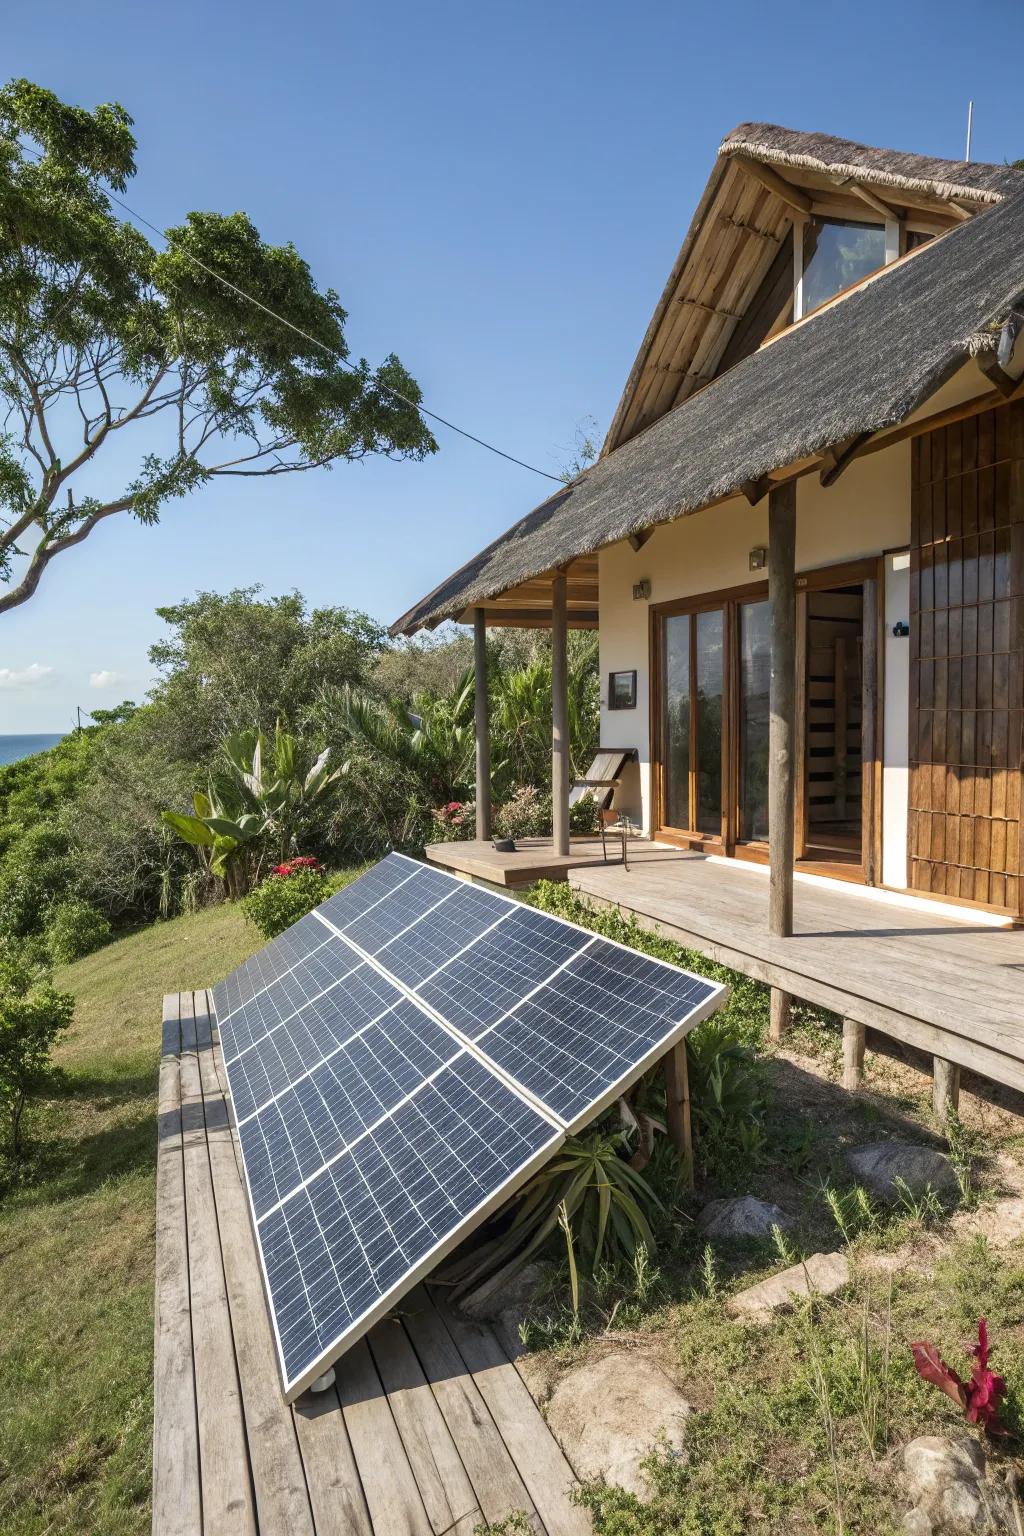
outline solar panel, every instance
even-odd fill
[[[565,1136],[585,1124],[724,998],[725,989],[512,900],[393,853],[298,923],[214,989],[214,1003],[286,1397],[292,1399],[552,1154]]]

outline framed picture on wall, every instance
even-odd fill
[[[609,676],[608,695],[608,709],[613,710],[635,709],[637,701],[637,670],[611,672]]]

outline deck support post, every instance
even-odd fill
[[[950,1112],[956,1112],[959,1104],[960,1076],[961,1070],[959,1065],[936,1055],[933,1059],[933,1111],[936,1119],[944,1131],[948,1130]]]
[[[771,651],[769,752],[768,775],[770,884],[769,895],[769,934],[784,937],[793,932],[793,871],[795,848],[796,746],[796,481],[770,488],[768,514],[768,563]],[[789,993],[772,989],[771,1037],[779,1040],[787,1027],[791,1000]]]
[[[666,1117],[668,1134],[679,1155],[683,1173],[684,1188],[691,1190],[694,1186],[694,1167],[686,1043],[683,1038],[664,1056],[664,1068],[666,1092]]]
[[[843,1086],[848,1090],[856,1090],[862,1087],[864,1082],[865,1024],[853,1019],[843,1018]]]
[[[565,571],[557,571],[552,579],[552,611],[551,634],[552,656],[552,804],[553,850],[556,857],[568,856],[570,850],[569,829],[569,805],[570,783],[568,725],[567,662],[567,584]]]
[[[491,837],[491,786],[488,679],[486,644],[486,617],[484,608],[476,607],[474,611],[475,736],[476,752],[476,836],[479,841],[488,841]]]

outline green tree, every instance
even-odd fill
[[[160,251],[116,212],[110,196],[124,191],[135,170],[136,143],[128,113],[115,102],[90,111],[66,104],[51,92],[20,78],[0,90],[0,392],[8,425],[0,442],[0,613],[30,599],[50,562],[82,542],[101,521],[123,513],[153,524],[167,503],[220,476],[282,475],[376,454],[419,459],[437,447],[418,410],[419,387],[393,354],[374,369],[363,359],[346,368],[345,312],[334,290],[320,291],[295,247],[268,245],[245,214],[190,213]],[[108,445],[126,436],[138,443],[138,469],[123,482],[105,476]],[[273,317],[261,304],[285,318],[305,336]]]

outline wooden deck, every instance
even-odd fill
[[[797,880],[794,885],[795,931],[792,937],[774,938],[767,931],[768,880],[765,871],[736,862],[722,863],[697,854],[649,845],[645,856],[629,858],[631,867],[578,868],[568,871],[569,883],[582,893],[607,902],[735,969],[811,1003],[1018,1090],[1024,1091],[1024,931],[973,923],[966,908],[963,922],[933,914],[922,907],[888,904],[857,889]]]
[[[449,1312],[421,1287],[339,1362],[336,1387],[316,1396],[307,1393],[289,1408],[283,1401],[217,1045],[212,1036],[208,994],[198,991],[165,998],[160,1082],[157,1196],[153,1532],[159,1536],[471,1536],[475,1526],[522,1510],[546,1536],[586,1536],[591,1521],[569,1498],[573,1472],[516,1370],[490,1330]]]
[[[516,852],[499,854],[490,842],[471,840],[426,845],[425,857],[452,873],[504,887],[519,888],[542,879],[564,881],[572,869],[604,865],[600,836],[571,839],[569,856],[555,855],[551,838],[522,838],[517,840]],[[607,841],[609,864],[621,864],[621,841],[614,835],[609,835]],[[632,861],[634,846],[641,846],[630,841],[630,857]]]

